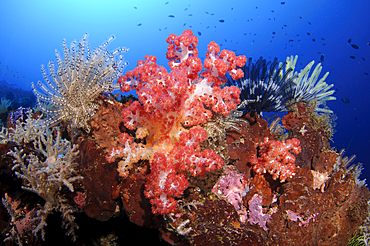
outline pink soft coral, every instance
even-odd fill
[[[179,36],[171,34],[167,40],[169,44],[167,51],[167,56],[171,70],[169,74],[164,67],[157,65],[155,56],[145,56],[145,60],[137,62],[137,67],[118,79],[122,92],[133,90],[137,91],[139,101],[134,102],[122,112],[124,124],[128,129],[140,131],[135,134],[145,139],[145,145],[137,143],[127,135],[122,136],[120,145],[111,149],[107,156],[107,160],[111,162],[118,158],[123,158],[118,169],[122,178],[127,175],[127,167],[141,159],[146,159],[150,161],[151,172],[147,180],[145,194],[151,201],[154,213],[167,214],[174,211],[177,203],[175,198],[181,196],[188,185],[186,177],[190,175],[203,177],[208,172],[222,167],[223,163],[222,158],[212,150],[206,150],[200,151],[199,143],[207,139],[207,132],[197,125],[207,122],[212,116],[212,111],[226,115],[240,103],[239,97],[240,91],[237,87],[226,87],[221,89],[220,85],[226,81],[225,76],[227,71],[236,79],[241,78],[244,72],[236,66],[243,66],[246,61],[245,55],[236,57],[234,53],[226,50],[219,52],[219,47],[215,42],[208,47],[206,67],[204,72],[199,75],[203,66],[198,56],[197,39],[190,30],[186,30]]]

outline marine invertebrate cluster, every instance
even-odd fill
[[[78,154],[77,145],[73,145],[68,141],[61,138],[60,131],[54,128],[53,130],[46,128],[44,120],[36,119],[38,120],[29,120],[28,123],[23,125],[18,122],[15,126],[19,129],[11,130],[11,137],[9,140],[17,141],[18,145],[7,153],[14,158],[12,169],[18,177],[24,180],[25,184],[22,188],[31,192],[35,193],[45,200],[45,204],[37,210],[35,219],[38,223],[37,227],[32,231],[36,235],[40,230],[43,240],[45,235],[44,228],[46,225],[46,218],[53,210],[62,212],[66,228],[69,227],[69,234],[74,235],[74,229],[78,227],[74,222],[73,210],[71,206],[66,203],[65,199],[60,192],[62,186],[66,186],[72,193],[74,190],[72,182],[83,178],[77,175],[75,170],[76,164],[74,160]],[[27,143],[33,144],[33,148],[31,152],[26,151],[25,147]],[[32,137],[27,138],[25,133],[31,133]],[[30,130],[34,128],[39,129],[36,133]],[[28,117],[32,117],[32,113],[29,113]],[[18,133],[21,136],[15,137]]]
[[[260,115],[250,112],[237,118],[228,115],[240,104],[239,89],[235,87],[224,87],[226,73],[236,81],[243,77],[243,71],[237,68],[244,65],[246,59],[227,50],[221,51],[215,42],[209,44],[204,66],[198,57],[197,38],[188,30],[179,35],[169,35],[167,56],[171,72],[158,65],[154,56],[147,56],[131,71],[120,77],[118,83],[123,91],[137,90],[138,97],[129,101],[117,102],[115,97],[100,96],[94,100],[98,108],[92,119],[70,131],[66,123],[50,129],[51,118],[43,118],[21,109],[7,118],[17,120],[0,131],[0,189],[3,204],[0,208],[0,241],[6,237],[20,244],[40,245],[42,239],[49,245],[61,239],[61,234],[71,234],[78,245],[107,242],[106,232],[114,230],[116,240],[127,240],[127,219],[140,226],[160,229],[162,238],[173,245],[343,245],[358,231],[363,231],[362,239],[368,244],[370,193],[364,181],[359,179],[362,168],[361,164],[350,165],[354,157],[347,158],[330,147],[331,122],[313,113],[316,106],[314,100],[306,103],[294,101],[295,80],[301,75],[293,75],[290,60],[278,65],[276,59],[272,65],[262,59],[250,66],[250,72],[259,72],[250,76],[264,79],[257,85],[248,85],[255,97],[241,105],[245,111],[252,110],[260,112],[271,107],[290,111],[283,118],[280,128],[287,132],[284,137],[276,135],[276,120],[270,126]],[[299,87],[316,95],[322,93],[311,82],[310,74],[306,71],[307,81],[312,87]],[[53,212],[62,213],[62,233],[57,216],[49,216]],[[86,220],[87,215],[92,223],[81,223],[78,231],[75,221]],[[107,70],[96,70],[96,77],[104,77]],[[66,51],[77,62],[79,52]],[[134,236],[137,244],[141,244],[142,234]],[[76,67],[67,71],[81,71],[78,61]],[[84,134],[87,126],[92,134]],[[259,89],[265,96],[256,96]],[[79,46],[86,51],[87,43]],[[285,86],[288,91],[278,91]],[[54,81],[49,81],[58,89]],[[276,141],[280,137],[286,141]],[[87,244],[85,234],[89,235]],[[128,216],[119,216],[123,212]]]
[[[314,61],[311,62],[306,66],[300,72],[294,71],[298,56],[289,56],[284,63],[278,63],[276,57],[272,62],[268,62],[261,57],[253,64],[251,57],[248,63],[243,67],[244,77],[240,79],[236,80],[232,78],[228,77],[228,84],[238,86],[241,90],[241,103],[237,109],[236,115],[241,115],[251,110],[255,111],[259,114],[265,111],[287,111],[290,107],[296,103],[303,102],[310,104],[315,102],[315,109],[321,112],[332,113],[332,111],[319,106],[324,105],[326,101],[337,99],[331,95],[336,91],[330,90],[334,85],[328,85],[325,81],[329,73],[328,71],[320,80],[318,80],[322,67],[320,63],[316,66],[312,73],[310,74]]]
[[[75,40],[68,49],[65,39],[63,42],[63,49],[64,61],[58,51],[56,51],[57,68],[52,60],[49,63],[49,75],[43,65],[41,68],[45,82],[37,81],[37,87],[32,83],[33,90],[40,108],[48,117],[48,125],[54,124],[64,120],[73,128],[84,128],[86,131],[90,129],[87,122],[95,113],[99,105],[96,101],[98,96],[103,92],[109,92],[116,88],[113,82],[121,73],[126,65],[121,54],[128,50],[125,48],[119,48],[111,52],[106,49],[115,36],[111,37],[100,46],[91,51],[87,41],[87,35],[86,33],[78,45]]]
[[[151,199],[154,213],[167,214],[174,211],[177,203],[173,198],[181,195],[187,186],[187,181],[183,173],[187,171],[194,176],[204,176],[205,172],[220,168],[223,164],[222,158],[212,150],[204,150],[200,152],[199,143],[207,138],[206,131],[196,126],[209,120],[213,112],[228,115],[233,108],[234,110],[239,102],[239,89],[233,86],[221,89],[220,85],[226,81],[225,75],[228,71],[235,79],[240,77],[244,74],[236,67],[245,65],[246,58],[242,56],[236,57],[234,53],[226,50],[221,51],[218,45],[214,42],[209,43],[205,63],[205,71],[199,76],[203,64],[197,56],[197,39],[190,30],[186,30],[179,36],[171,34],[167,40],[169,44],[166,57],[170,60],[169,64],[172,70],[168,73],[164,68],[156,64],[156,57],[147,55],[145,61],[139,61],[135,69],[128,72],[118,80],[123,92],[136,88],[140,104],[137,100],[122,112],[124,124],[128,129],[136,130],[136,139],[145,139],[146,145],[133,142],[132,138],[124,133],[121,138],[121,145],[112,149],[107,156],[107,161],[113,161],[119,157],[125,159],[118,169],[122,177],[127,167],[143,158],[151,161],[151,173],[148,178],[145,193],[147,197]]]

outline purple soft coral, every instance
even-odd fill
[[[248,204],[249,206],[249,217],[248,222],[253,225],[258,223],[260,227],[267,231],[268,229],[266,225],[266,223],[270,221],[271,217],[271,215],[269,214],[264,214],[262,210],[262,204],[261,206],[262,200],[262,196],[260,196],[257,194],[255,194],[249,202]]]
[[[240,221],[244,223],[247,218],[247,213],[246,208],[241,204],[243,203],[242,198],[245,196],[249,189],[246,178],[241,174],[237,172],[235,168],[231,166],[227,166],[225,169],[224,174],[217,182],[213,187],[212,192],[217,195],[221,199],[225,199],[228,203],[232,204],[237,211],[240,217]]]

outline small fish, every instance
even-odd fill
[[[368,45],[370,45],[370,42],[365,43]]]
[[[135,6],[132,8],[137,9],[137,7]]]
[[[325,38],[321,37],[321,40],[325,40]]]
[[[210,13],[206,11],[205,13],[208,14]]]
[[[311,22],[308,22],[309,25],[311,25]]]
[[[284,5],[285,3],[286,2],[281,2],[281,5]]]
[[[326,45],[326,43],[321,44],[324,45]]]
[[[166,2],[165,5],[166,5],[170,2]]]
[[[247,33],[243,33],[243,35],[247,35]]]
[[[311,40],[314,42],[317,40],[314,38]]]
[[[139,23],[138,25],[137,23],[137,26],[141,26],[142,24],[143,23]]]
[[[355,59],[357,57],[353,56],[349,56],[351,59]]]
[[[352,40],[351,41],[351,37],[348,41],[348,44],[350,44]]]
[[[298,17],[301,19],[302,19],[302,16]]]
[[[224,23],[225,21],[226,20],[220,19],[219,22]]]
[[[202,34],[202,33],[198,31],[198,35],[201,36]]]
[[[172,18],[176,17],[174,15],[169,15],[168,17]]]
[[[325,57],[323,53],[320,58],[320,61],[323,62],[324,62],[324,59]]]
[[[225,42],[227,42],[227,39],[224,39]]]
[[[185,23],[182,25],[185,26],[187,24]]]
[[[355,45],[356,44],[351,44],[351,46],[355,49],[359,49],[359,46]]]
[[[276,11],[272,10],[270,11],[273,13]]]
[[[193,16],[193,14],[188,14],[188,16]]]
[[[346,103],[344,104],[349,104],[350,102],[351,101],[347,98],[342,98],[342,100],[341,98],[342,102]]]
[[[285,24],[282,26],[287,27],[287,25]]]
[[[294,40],[293,39],[289,39],[289,42],[293,42]]]
[[[274,35],[277,33],[275,31],[271,33]]]
[[[311,33],[307,32],[307,35],[311,35]]]
[[[365,61],[365,59],[366,58],[362,57],[363,61]]]
[[[369,73],[365,72],[364,73],[365,75],[369,75]]]

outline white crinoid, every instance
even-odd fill
[[[113,36],[106,40],[103,44],[91,51],[87,41],[87,34],[85,34],[80,42],[74,41],[68,49],[65,40],[63,42],[63,49],[64,61],[58,51],[56,51],[56,66],[53,60],[49,62],[49,74],[43,66],[41,67],[45,83],[37,81],[37,88],[32,82],[32,87],[40,108],[48,116],[48,125],[54,124],[64,120],[73,128],[83,128],[89,132],[89,127],[87,122],[95,113],[98,107],[97,100],[98,96],[103,92],[110,92],[118,88],[113,82],[120,75],[127,64],[124,61],[122,53],[129,51],[125,48],[119,48],[111,52],[106,49],[107,47],[114,38]]]

